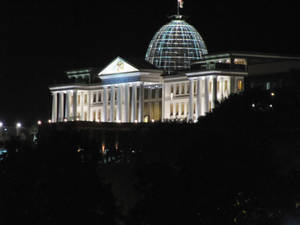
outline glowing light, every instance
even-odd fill
[[[271,108],[274,106],[271,104],[268,106]]]
[[[275,96],[275,93],[273,92],[270,93],[271,96]]]
[[[0,122],[0,128],[3,127],[3,122]]]
[[[19,121],[17,124],[16,122],[16,126],[17,128],[21,128],[22,125]]]
[[[69,121],[65,118],[64,121],[65,122]]]
[[[254,102],[252,105],[253,109],[255,106]]]
[[[139,121],[135,120],[134,123],[137,123]]]
[[[49,119],[48,122],[49,123],[53,122]]]
[[[154,120],[153,118],[151,121],[152,123],[156,121]]]
[[[43,124],[42,123],[42,121],[38,120],[37,123],[39,125]]]

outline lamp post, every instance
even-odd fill
[[[16,125],[16,135],[19,136],[20,128],[21,130],[22,124],[19,122],[17,122]]]

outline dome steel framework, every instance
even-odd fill
[[[202,59],[203,55],[208,54],[207,49],[205,44],[202,38],[195,28],[177,16],[174,20],[163,26],[154,36],[149,45],[146,55],[145,60],[149,62],[158,68],[162,69],[168,72],[174,72],[180,70],[186,70],[190,68],[191,61],[196,60]]]

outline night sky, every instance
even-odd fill
[[[79,3],[68,1],[52,1],[47,3],[38,1],[24,1],[20,3],[1,3],[0,10],[0,63],[1,67],[0,74],[1,95],[0,120],[9,125],[13,124],[17,121],[23,121],[27,127],[39,119],[46,120],[51,116],[51,100],[48,87],[52,83],[59,80],[65,70],[92,66],[100,69],[117,56],[128,58],[144,57],[148,44],[157,30],[168,21],[168,17],[176,12],[176,0],[153,0],[151,1],[100,1],[93,3],[86,1]],[[300,55],[300,43],[298,6],[288,1],[277,2],[264,0],[259,1],[240,1],[236,3],[209,1],[186,0],[182,12],[189,17],[188,22],[194,26],[202,36],[210,53],[224,51],[242,51],[271,52],[281,54],[287,54]]]

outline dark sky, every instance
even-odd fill
[[[101,68],[116,56],[127,58],[144,57],[147,47],[155,32],[164,24],[168,22],[168,16],[176,13],[176,0],[128,1],[108,0],[95,2],[84,1],[78,3],[67,1],[52,1],[47,3],[40,1],[24,1],[20,3],[0,3],[0,63],[1,67],[0,74],[1,95],[0,120],[12,124],[19,120],[24,121],[29,125],[38,119],[46,120],[50,118],[51,102],[48,86],[63,75],[63,70],[91,66]],[[186,0],[182,12],[189,17],[188,21],[199,31],[207,45],[209,52],[230,51],[245,51],[268,52],[300,55],[300,36],[297,31],[299,26],[299,6],[284,0],[279,3],[265,0],[257,1],[243,1],[235,2],[223,1],[219,4],[214,1]]]

